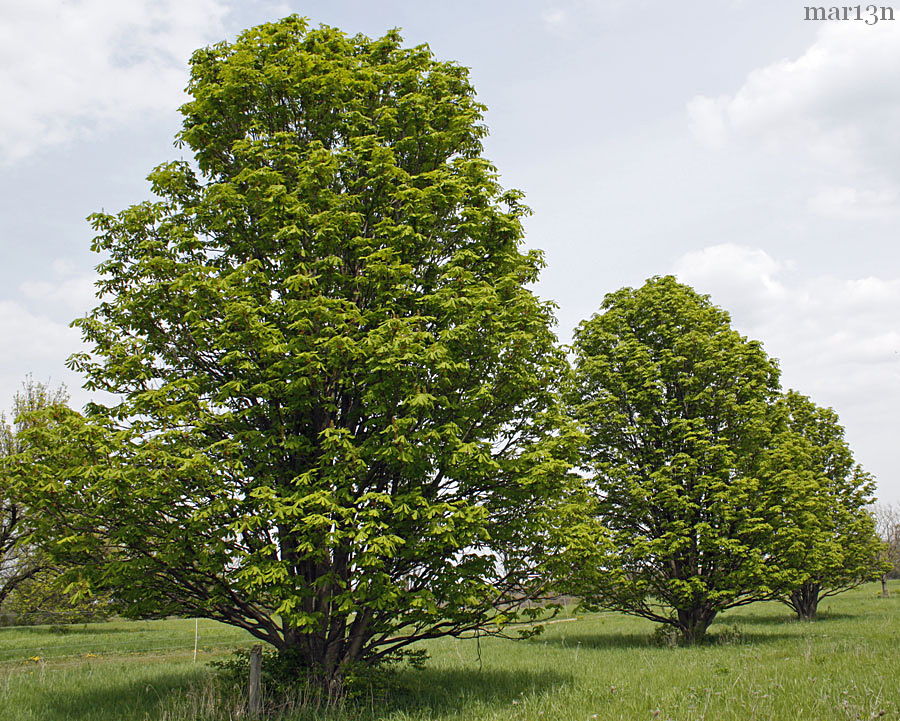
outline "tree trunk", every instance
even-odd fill
[[[885,598],[889,597],[889,593],[887,587],[887,574],[883,574],[881,577],[881,596]]]
[[[310,682],[319,686],[326,695],[328,703],[342,699],[345,690],[344,678],[348,668],[357,663],[364,654],[365,646],[371,636],[370,625],[374,612],[368,607],[358,612],[349,626],[344,622],[332,625],[326,630],[304,632],[292,627],[284,627],[283,644],[278,650],[296,676],[305,678]]]
[[[705,636],[707,630],[715,618],[717,611],[705,607],[696,607],[694,608],[677,610],[678,618],[677,627],[681,633],[683,642],[687,645],[693,645],[702,641]]]
[[[797,613],[798,619],[802,620],[813,621],[816,617],[820,588],[820,584],[810,582],[803,585],[791,593],[789,606]]]
[[[304,679],[309,682],[321,686],[323,690],[330,691],[332,680],[337,674],[337,662],[335,650],[332,645],[327,644],[324,634],[320,632],[306,633],[294,628],[285,628],[283,642],[278,649],[284,671],[290,673],[298,679]]]

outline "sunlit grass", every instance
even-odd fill
[[[10,664],[32,659],[47,661],[81,657],[90,658],[101,655],[151,652],[162,653],[190,650],[192,655],[195,638],[195,621],[191,619],[171,619],[156,621],[123,621],[103,623],[0,628],[0,671]],[[200,652],[252,642],[251,636],[239,629],[204,619],[198,622],[198,648]]]
[[[823,603],[821,619],[813,623],[795,622],[786,607],[776,604],[759,604],[724,614],[711,629],[711,643],[693,648],[663,648],[649,642],[654,624],[616,614],[589,614],[575,621],[549,625],[541,637],[521,642],[485,638],[479,642],[444,639],[426,644],[432,657],[424,671],[404,670],[395,676],[389,691],[340,711],[291,712],[290,718],[366,721],[488,721],[657,720],[688,721],[816,721],[900,718],[900,583],[895,582],[891,599],[879,599],[877,583]],[[0,629],[0,721],[151,719],[233,719],[234,697],[218,703],[209,685],[210,671],[203,662],[230,644],[247,644],[248,638],[238,631],[207,621],[201,622],[200,662],[192,662],[193,620],[81,625],[68,634],[44,629]],[[168,646],[144,655],[138,649]]]

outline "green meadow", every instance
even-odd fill
[[[794,621],[785,605],[764,602],[723,614],[712,627],[709,643],[695,647],[668,647],[652,640],[654,624],[615,613],[569,614],[546,626],[543,634],[527,641],[444,639],[424,644],[431,656],[424,669],[398,668],[378,690],[338,709],[296,708],[273,712],[272,718],[384,721],[633,721],[806,721],[900,719],[900,582],[894,581],[891,598],[880,598],[876,583],[823,602],[820,619],[811,623]],[[182,619],[51,627],[0,628],[0,721],[115,721],[141,719],[162,721],[241,718],[239,689],[229,694],[207,662],[253,642],[245,633],[201,619],[196,662],[194,658],[194,620]]]

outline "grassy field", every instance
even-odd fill
[[[879,599],[877,583],[824,602],[821,619],[813,623],[794,622],[785,606],[761,603],[724,614],[711,629],[711,643],[695,648],[667,648],[651,644],[652,624],[614,614],[591,614],[547,626],[544,634],[527,642],[482,639],[480,643],[447,639],[426,644],[432,657],[424,670],[399,671],[388,694],[340,711],[297,713],[290,718],[365,721],[502,721],[665,721],[805,721],[900,719],[900,582],[894,582],[892,598]],[[188,619],[150,622],[124,622],[62,628],[46,627],[0,629],[0,721],[37,721],[141,719],[167,721],[207,718],[202,707],[210,689],[210,669],[204,662],[250,640],[234,629],[201,620],[198,660],[193,662],[194,622]],[[229,709],[220,708],[214,718],[229,719]]]

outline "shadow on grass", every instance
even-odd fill
[[[827,611],[820,611],[815,620],[810,622],[798,619],[796,615],[788,609],[781,613],[759,614],[741,616],[723,617],[722,622],[726,624],[768,626],[782,626],[787,624],[808,623],[814,624],[822,622],[846,620],[856,618],[856,615]]]
[[[568,634],[564,636],[548,637],[538,637],[525,642],[537,645],[545,644],[569,649],[580,648],[625,649],[646,648],[654,646],[650,633],[629,633],[613,632],[611,633],[592,633]]]
[[[667,646],[657,641],[649,633],[585,633],[553,638],[537,639],[529,642],[537,645],[543,643],[564,648],[601,649],[632,649],[667,648]],[[733,631],[733,626],[710,629],[706,638],[697,648],[741,645],[750,645],[771,643],[795,637],[791,634],[773,633],[757,633],[740,631],[737,635]]]
[[[146,678],[125,683],[108,683],[101,686],[99,679],[96,685],[74,692],[44,694],[40,699],[40,708],[33,709],[38,712],[34,717],[52,721],[121,721],[125,719],[157,719],[161,704],[169,695],[188,691],[194,679],[184,674],[162,672],[151,679]]]
[[[508,710],[524,695],[543,695],[551,690],[572,680],[570,675],[554,671],[537,672],[522,670],[435,669],[426,668],[421,670],[405,670],[399,673],[377,709],[377,718],[382,718],[386,712],[404,712],[416,718],[440,719],[449,716],[456,718],[464,717],[466,708],[473,705],[485,709]]]
[[[358,721],[382,719],[395,713],[405,717],[434,720],[465,717],[467,708],[478,707],[480,716],[484,710],[509,710],[523,695],[539,695],[572,680],[570,676],[552,671],[541,672],[467,669],[425,669],[420,670],[406,669],[387,675],[386,684],[375,696],[350,702],[342,709],[309,709],[290,715],[291,719],[351,719]],[[83,689],[76,693],[52,694],[43,700],[40,717],[49,721],[119,721],[132,718],[157,719],[172,706],[173,697],[192,694],[196,691],[197,677],[163,671],[157,676],[136,681],[105,684]],[[222,718],[232,718],[225,713]]]

